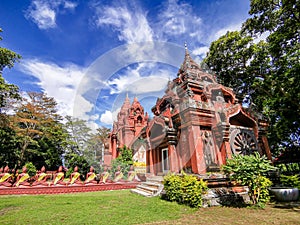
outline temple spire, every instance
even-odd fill
[[[185,42],[184,45],[185,51],[185,55],[184,60],[181,66],[180,70],[182,71],[186,71],[190,69],[197,69],[201,70],[200,65],[199,65],[194,61],[189,53],[188,48],[187,42]]]
[[[187,42],[184,43],[185,50],[185,54],[186,56],[189,55],[187,44]]]
[[[128,92],[126,92],[126,95],[122,108],[129,108],[130,106],[130,100],[128,96]]]

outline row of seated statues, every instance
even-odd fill
[[[71,174],[69,179],[65,179],[65,174],[61,165],[57,171],[54,175],[46,173],[44,165],[39,172],[38,171],[34,177],[30,177],[25,166],[22,168],[22,173],[18,174],[10,173],[9,167],[7,166],[3,169],[2,167],[0,170],[0,188],[7,187],[22,187],[45,186],[63,186],[101,184],[121,182],[134,182],[139,181],[136,173],[131,166],[126,178],[122,172],[119,166],[113,177],[111,175],[105,167],[104,170],[101,174],[96,174],[93,167],[91,165],[89,172],[87,173],[84,181],[81,180],[81,175],[78,171],[78,167],[76,166]]]

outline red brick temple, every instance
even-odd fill
[[[109,151],[105,153],[104,157],[104,161],[105,165],[110,165],[111,160],[116,158],[119,154],[118,149],[125,145],[128,147],[132,146],[133,141],[137,139],[141,133],[142,129],[148,125],[148,121],[149,117],[147,113],[144,112],[144,109],[138,101],[136,97],[134,99],[131,105],[130,100],[127,95],[118,115],[116,123],[114,121],[112,133],[110,134]],[[138,160],[135,157],[135,161],[142,161],[141,155]],[[146,164],[145,157],[142,158]],[[137,157],[137,154],[134,156]],[[145,149],[144,152],[145,155]]]
[[[260,116],[242,107],[242,103],[231,89],[218,83],[215,76],[202,69],[191,57],[186,49],[184,60],[174,80],[169,82],[164,95],[157,99],[156,103],[152,110],[154,117],[151,121],[136,97],[131,105],[127,96],[114,124],[109,143],[109,148],[105,153],[105,164],[110,165],[111,160],[118,156],[118,149],[125,145],[133,150],[134,161],[146,163],[146,172],[152,174],[163,174],[167,172],[178,172],[183,171],[200,174],[216,170],[235,154],[250,154],[257,151],[271,159],[271,155],[266,136],[267,122]]]

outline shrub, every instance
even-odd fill
[[[183,192],[181,187],[182,183],[182,178],[179,176],[172,174],[170,174],[164,177],[164,189],[166,193],[166,199],[170,201],[182,202],[182,200]]]
[[[198,208],[202,206],[202,197],[203,193],[207,190],[207,184],[202,179],[198,180],[195,176],[182,173],[181,176],[172,174],[165,176],[164,181],[164,189],[166,192],[166,199],[170,201],[175,201],[181,204],[189,205],[189,206]]]
[[[29,162],[25,164],[26,169],[27,167],[27,172],[30,177],[37,175],[36,174],[36,168],[33,164],[32,162]]]
[[[264,176],[258,176],[256,182],[257,187],[256,189],[257,191],[253,193],[255,195],[254,198],[257,199],[257,203],[260,207],[264,207],[264,206],[270,199],[269,188],[272,184],[272,183],[269,179]]]
[[[226,164],[222,166],[222,170],[229,175],[231,179],[237,181],[239,184],[249,186],[249,196],[253,204],[263,207],[265,203],[269,201],[269,193],[268,188],[273,184],[269,179],[265,177],[266,173],[271,170],[275,170],[276,168],[270,165],[270,161],[264,156],[261,157],[257,152],[253,155],[236,155],[231,159],[227,160]]]
[[[70,174],[75,170],[73,169],[77,166],[78,167],[78,171],[81,175],[81,179],[85,180],[85,176],[90,166],[84,156],[81,156],[77,154],[73,153],[70,153],[65,156],[65,158],[66,162],[65,162],[68,169],[66,172],[66,178],[70,176]]]
[[[280,181],[281,185],[288,187],[292,187],[300,189],[300,183],[299,176],[297,175],[289,175],[291,176],[284,175],[280,175]]]
[[[112,161],[111,168],[111,174],[112,172],[113,176],[118,169],[118,166],[120,166],[121,170],[122,173],[126,176],[129,170],[130,170],[130,166],[133,165],[132,157],[133,157],[131,149],[124,145],[123,147],[119,149],[119,153],[120,152],[118,157]]]

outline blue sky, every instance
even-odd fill
[[[205,55],[211,42],[230,30],[239,30],[243,22],[248,18],[249,0],[193,0],[181,1],[171,0],[167,1],[145,0],[120,1],[92,0],[21,0],[17,1],[7,0],[1,0],[0,7],[0,26],[3,30],[1,46],[8,48],[22,55],[22,60],[11,70],[6,69],[3,75],[8,82],[18,85],[21,91],[42,91],[55,98],[58,104],[59,112],[63,115],[71,115],[87,120],[91,126],[95,128],[100,125],[110,126],[124,100],[127,92],[132,101],[135,95],[149,113],[157,98],[162,96],[167,82],[175,77],[178,69],[184,57],[184,43],[187,42],[189,51],[193,56],[195,60],[200,62]]]

